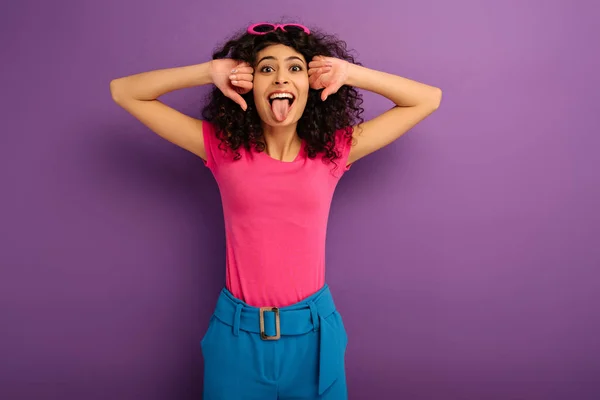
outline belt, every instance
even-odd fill
[[[319,332],[319,396],[336,381],[344,367],[344,351],[340,343],[340,334],[337,328],[332,325],[325,319],[336,311],[335,305],[328,286],[324,285],[322,289],[307,299],[293,305],[282,308],[272,307],[253,307],[234,297],[227,289],[223,289],[218,299],[214,314],[220,321],[233,327],[233,334],[237,336],[240,330],[260,334],[262,340],[278,340],[283,336],[301,335],[313,331]]]

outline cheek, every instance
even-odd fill
[[[252,81],[253,86],[253,90],[256,96],[261,97],[259,96],[263,95],[269,82],[265,82],[265,80],[255,75],[253,78],[253,83]]]
[[[253,81],[253,89],[252,87],[253,96],[256,102],[259,98],[260,98],[262,93],[261,86],[259,82]]]
[[[309,84],[308,77],[304,78],[306,79],[303,79],[296,81],[296,86],[298,89],[298,93],[301,97],[302,98],[302,102],[305,104],[308,98],[309,88]]]
[[[297,83],[298,87],[305,91],[308,91],[309,85],[309,80],[308,75],[304,75]]]
[[[253,97],[255,105],[258,111],[259,110],[267,108],[269,106],[268,102],[265,102],[265,90],[260,88],[261,87],[254,86],[253,89]]]
[[[260,98],[260,96],[257,91],[256,88],[253,88],[253,95],[254,103],[258,106],[259,106]]]

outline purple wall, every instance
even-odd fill
[[[199,399],[202,386],[202,361],[199,344],[224,277],[224,231],[217,185],[200,160],[156,136],[114,104],[109,93],[109,79],[142,71],[207,61],[214,46],[236,29],[250,23],[289,15],[342,36],[366,66],[399,74],[444,88],[444,101],[436,114],[392,145],[358,162],[339,184],[332,208],[328,241],[328,277],[350,334],[347,361],[351,399],[583,400],[600,398],[600,121],[598,103],[598,7],[591,2],[547,1],[469,1],[369,2],[370,8],[341,1],[274,2],[270,1],[74,1],[48,2],[24,0],[6,6],[0,16],[2,44],[0,166],[0,399]],[[169,93],[163,100],[188,113],[198,115],[206,88]],[[371,94],[364,95],[368,118],[388,108],[390,103]]]

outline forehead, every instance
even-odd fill
[[[297,57],[305,62],[304,56],[291,47],[280,44],[274,44],[276,45],[271,45],[263,49],[257,53],[257,61],[259,61],[266,57],[273,58],[279,61],[283,61],[290,57]]]

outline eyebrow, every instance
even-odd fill
[[[257,65],[261,63],[262,61],[267,60],[276,60],[276,58],[272,56],[268,56],[261,58],[257,64]],[[296,56],[290,56],[285,59],[285,61],[288,61],[294,59],[298,60],[303,63],[305,63],[300,57]]]

